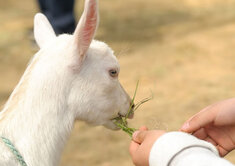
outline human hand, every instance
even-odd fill
[[[235,148],[235,98],[234,98],[216,103],[205,108],[185,122],[183,126],[182,126],[180,130],[186,132],[191,133],[198,138],[209,142],[216,146],[221,156],[225,156],[227,154]]]
[[[158,138],[166,132],[164,131],[157,130],[153,130],[147,131],[149,130],[145,127],[141,127],[139,131],[136,131],[133,135],[129,150],[132,158],[133,163],[137,166],[149,166],[149,157],[151,149],[153,145]]]

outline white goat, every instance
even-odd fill
[[[98,9],[97,0],[86,0],[83,14],[73,35],[68,35],[64,34],[57,37],[45,16],[41,14],[36,14],[34,23],[35,29],[35,38],[41,50],[35,55],[19,83],[11,95],[0,115],[0,136],[7,138],[11,141],[21,154],[28,166],[53,166],[58,165],[61,153],[72,129],[75,120],[82,120],[95,125],[103,125],[111,129],[117,129],[111,120],[119,115],[125,116],[131,103],[130,98],[124,90],[118,81],[119,65],[111,49],[105,43],[93,40],[94,35],[98,24]],[[0,166],[20,166],[14,155],[4,143],[0,140]]]

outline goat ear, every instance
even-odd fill
[[[34,18],[34,36],[37,43],[40,48],[42,48],[45,43],[52,39],[56,37],[56,35],[52,27],[47,18],[43,14],[39,13],[37,13]]]
[[[74,37],[75,45],[76,45],[80,60],[83,60],[88,49],[94,37],[96,30],[98,26],[99,18],[98,9],[98,5],[97,0],[86,0],[85,3],[85,8],[83,13],[77,26],[75,30]]]

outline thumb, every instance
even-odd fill
[[[137,131],[133,133],[133,137],[132,138],[134,142],[141,144],[144,140],[147,134],[147,131]]]
[[[204,109],[192,117],[187,121],[184,123],[180,130],[185,132],[192,133],[196,131],[201,128],[205,127],[206,125],[210,124],[214,121],[215,115],[213,110],[209,110],[206,108]]]

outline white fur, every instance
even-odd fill
[[[111,119],[118,116],[118,114],[125,115],[130,105],[130,99],[120,84],[117,77],[111,77],[109,73],[109,69],[115,69],[119,71],[119,65],[112,51],[105,43],[93,40],[98,21],[98,9],[96,0],[86,0],[85,9],[74,35],[61,35],[56,37],[49,23],[43,14],[37,14],[35,17],[35,38],[40,48],[39,52],[35,55],[20,81],[0,114],[0,135],[10,139],[22,155],[28,166],[53,166],[58,165],[61,153],[72,129],[75,119],[82,120],[95,125],[103,125],[111,129],[116,129]],[[20,166],[8,148],[0,141],[0,166]]]

